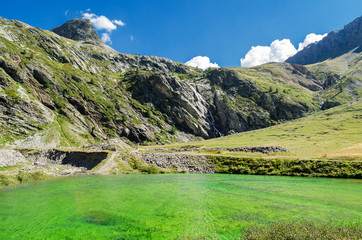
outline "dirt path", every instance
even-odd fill
[[[118,152],[114,152],[110,157],[106,159],[104,164],[96,171],[96,173],[103,174],[109,174],[111,170],[117,166],[117,162],[115,160],[119,155],[119,153]]]

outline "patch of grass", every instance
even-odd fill
[[[319,177],[329,177],[352,178],[362,178],[362,162],[347,162],[342,160],[334,161],[312,160],[300,160],[280,159],[268,160],[270,159],[241,158],[218,156],[208,156],[208,159],[214,164],[216,172],[220,173],[237,174],[266,175],[302,176]]]
[[[362,239],[362,229],[360,224],[339,225],[327,224],[318,224],[311,222],[277,222],[279,223],[274,223],[268,226],[253,225],[246,228],[243,232],[241,239],[248,240],[259,240],[282,239],[295,240],[316,239],[323,240],[321,239],[337,240],[344,239],[355,240]]]
[[[18,94],[17,88],[8,88],[4,90],[4,93],[10,98],[15,100],[20,99],[20,96]]]
[[[18,179],[14,176],[10,175],[0,174],[0,187],[8,186],[10,185],[14,185],[18,183]]]
[[[17,180],[21,183],[23,183],[35,181],[43,180],[49,177],[48,176],[48,175],[40,171],[32,172],[28,172],[20,170],[16,176]]]

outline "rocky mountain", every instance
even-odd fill
[[[356,53],[360,53],[362,50],[362,16],[361,16],[345,26],[342,30],[329,32],[327,36],[320,41],[309,45],[305,48],[286,60],[286,62],[290,63],[307,65],[308,64],[312,64],[335,58],[349,52],[353,50]]]
[[[84,41],[82,42],[98,45],[104,44],[103,43],[99,36],[96,32],[91,23],[89,19],[74,19],[69,21],[64,24],[53,29],[51,31],[61,36],[77,41]]]
[[[325,78],[326,74],[318,74],[317,68],[285,63],[273,63],[251,68],[215,68],[204,71],[162,58],[151,56],[141,56],[119,53],[101,42],[98,36],[88,20],[72,20],[50,31],[41,30],[18,21],[0,18],[0,120],[0,146],[37,147],[90,147],[101,142],[123,147],[123,142],[149,144],[196,140],[200,138],[209,138],[266,127],[282,121],[301,117],[312,111],[317,111],[325,101],[320,97],[325,90],[335,86],[339,78]]]

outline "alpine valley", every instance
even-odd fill
[[[118,52],[102,42],[89,19],[74,19],[49,31],[33,27],[16,20],[8,20],[0,17],[0,239],[255,239],[362,239],[362,179],[362,16],[356,19],[341,30],[331,32],[321,40],[309,45],[284,62],[273,62],[253,67],[208,68],[204,70],[159,57],[134,55]]]
[[[3,176],[6,185],[16,182],[16,178],[8,180],[6,176],[14,176],[21,169],[22,174],[55,175],[96,172],[113,173],[132,171],[154,171],[219,172],[221,163],[229,156],[238,157],[241,162],[246,156],[257,163],[255,169],[244,173],[266,173],[280,175],[308,175],[361,177],[361,139],[362,53],[362,16],[338,31],[334,31],[317,43],[311,44],[283,63],[269,63],[249,68],[210,68],[205,71],[163,58],[120,53],[103,43],[88,19],[73,19],[50,31],[41,30],[16,20],[0,19],[0,140]],[[300,166],[298,161],[310,161],[323,159],[341,161],[330,165],[338,170],[327,169],[320,172],[319,168],[298,171],[278,169],[262,171],[270,162],[264,163],[265,159],[281,159]],[[288,131],[285,126],[294,125],[305,122],[298,134],[282,136]],[[308,129],[316,118],[323,118],[324,125],[315,130]],[[344,161],[351,161],[348,170],[333,166]],[[319,143],[328,144],[328,139],[336,141],[321,149]],[[344,121],[332,121],[335,115]],[[159,148],[160,144],[175,144]],[[351,149],[356,154],[351,154],[345,149]],[[207,144],[214,140],[212,147]],[[245,136],[255,136],[254,140]]]

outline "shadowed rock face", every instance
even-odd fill
[[[68,164],[75,167],[82,167],[88,169],[86,170],[91,170],[105,159],[107,158],[108,153],[99,151],[95,152],[84,152],[72,151],[70,152],[53,149],[48,149],[50,150],[46,150],[30,153],[25,153],[24,156],[29,160],[38,164],[47,165],[51,165],[56,164],[60,165],[64,164]]]
[[[330,32],[327,36],[317,43],[311,44],[285,61],[286,62],[306,65],[324,61],[325,60],[330,58],[334,58],[344,54],[356,48],[356,52],[360,52],[362,48],[362,16],[345,26],[342,30]]]
[[[102,41],[96,32],[89,19],[73,19],[60,26],[57,27],[51,30],[52,31],[57,34],[64,37],[77,41],[85,41],[89,43],[95,43],[99,44],[103,42]]]

